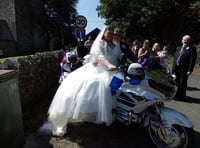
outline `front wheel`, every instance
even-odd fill
[[[151,124],[148,127],[148,133],[150,137],[150,138],[155,145],[159,148],[187,148],[192,147],[193,143],[193,130],[192,128],[188,128],[178,125],[173,125],[171,128],[170,133],[166,134],[165,135],[163,131],[165,130],[163,126],[162,127],[158,126],[156,127]]]

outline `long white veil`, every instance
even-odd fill
[[[84,62],[82,63],[86,64],[92,61],[97,60],[98,60],[98,52],[97,54],[98,49],[102,43],[103,40],[102,40],[104,32],[105,32],[105,29],[109,26],[104,26],[103,28],[99,33],[93,43],[90,50],[90,54],[89,54],[84,57]]]
[[[98,48],[100,43],[101,43],[102,39],[104,33],[106,28],[108,27],[106,26],[104,26],[102,30],[101,30],[93,43],[92,48],[91,46],[90,53],[91,55],[95,54],[96,49]]]

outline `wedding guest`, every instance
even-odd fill
[[[131,49],[133,57],[133,61],[136,62],[138,61],[138,53],[140,46],[139,48],[139,44],[138,40],[134,40],[132,44],[132,48]]]
[[[147,38],[146,40],[144,40],[142,47],[139,49],[138,54],[138,63],[143,64],[141,65],[145,66],[147,62],[150,55],[150,50],[151,52],[150,46],[150,42]]]
[[[176,51],[173,63],[172,69],[172,73],[174,73],[176,77],[176,81],[178,85],[178,89],[176,94],[175,97],[176,100],[185,100],[186,96],[187,83],[188,77],[192,74],[196,61],[197,52],[195,47],[191,45],[191,37],[188,35],[184,35],[182,38],[182,46],[178,47]]]
[[[122,41],[121,36],[122,31],[121,30],[120,28],[115,28],[114,31],[113,42],[118,43],[120,47],[121,51],[124,55],[125,60],[129,63],[129,64],[134,62],[134,61],[131,50],[129,47],[129,45],[124,41]]]
[[[168,46],[164,46],[162,50],[158,51],[158,53],[157,53],[160,59],[160,63],[163,67],[166,63],[166,62],[168,54]]]
[[[90,36],[87,38],[89,39],[84,42],[84,46],[88,48],[89,49],[90,49],[93,43],[93,38],[94,37]]]

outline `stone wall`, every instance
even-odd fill
[[[48,50],[48,45],[47,41],[48,41],[47,37],[45,36],[46,28],[44,19],[43,14],[44,16],[43,7],[43,1],[41,0],[0,0],[0,19],[5,20],[8,24],[11,31],[16,41],[16,50],[17,55],[25,55],[32,54],[36,52],[44,51]]]
[[[16,36],[16,24],[15,9],[15,5],[14,1],[16,0],[0,0],[0,19],[5,20],[6,20],[11,31],[16,41],[17,34]]]
[[[0,64],[0,69],[13,69],[17,71],[18,71],[19,77],[18,75],[19,85],[19,90],[22,106],[22,108],[29,106],[33,103],[37,103],[41,99],[47,99],[45,98],[41,98],[44,96],[48,96],[48,94],[55,90],[58,85],[59,76],[60,72],[60,56],[62,52],[60,51],[56,51],[52,52],[46,52],[38,53],[24,57],[19,58],[16,60],[13,58],[9,58],[4,61],[4,62]]]

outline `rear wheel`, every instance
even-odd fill
[[[178,125],[172,125],[170,132],[166,135],[167,134],[164,134],[165,127],[157,127],[152,124],[151,123],[148,127],[148,133],[150,137],[150,138],[155,145],[160,148],[191,148],[193,144],[193,130],[192,128],[188,128]]]

